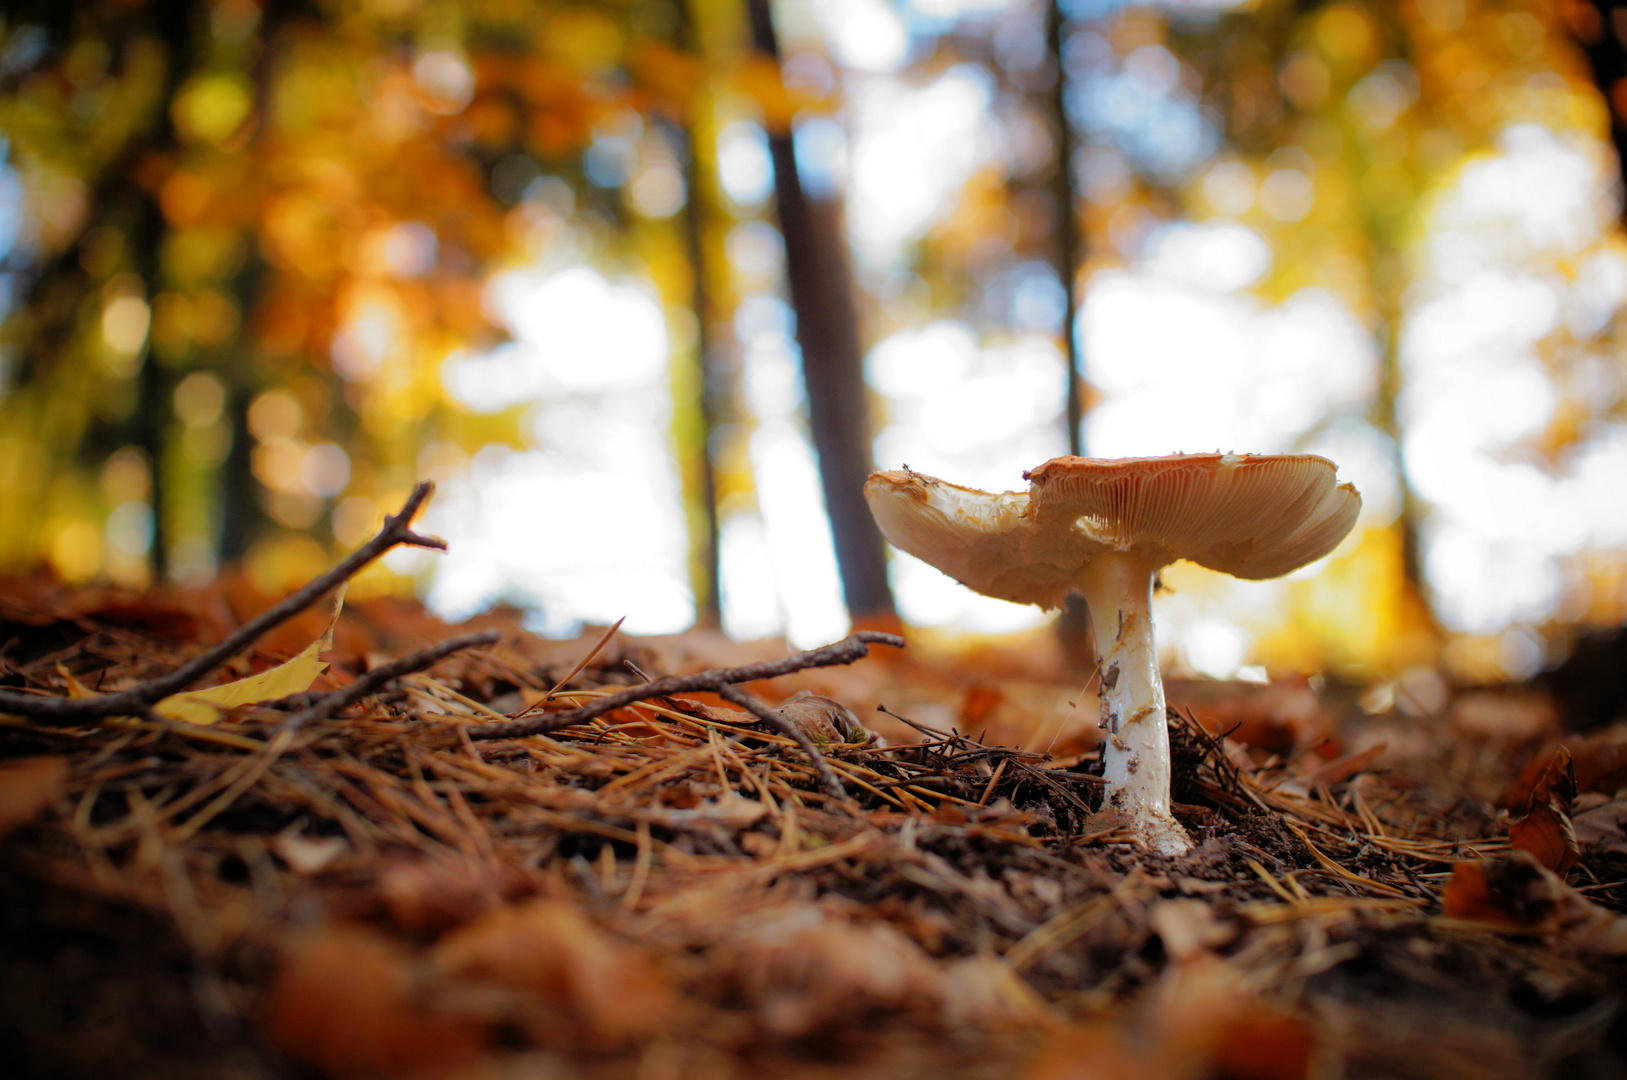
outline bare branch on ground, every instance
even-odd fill
[[[150,716],[151,705],[186,688],[249,647],[266,632],[317,602],[321,597],[391,549],[403,545],[444,550],[444,541],[413,532],[409,526],[433,490],[432,482],[419,483],[396,516],[387,516],[379,533],[330,570],[247,623],[216,646],[169,673],[117,693],[79,698],[67,698],[0,691],[0,712],[57,723],[68,724],[103,717],[123,715]]]
[[[577,708],[509,722],[472,727],[469,733],[472,738],[485,740],[522,738],[551,732],[580,723],[640,701],[700,690],[721,693],[726,686],[775,677],[813,668],[850,664],[868,655],[871,643],[904,647],[904,640],[900,635],[871,631],[860,631],[839,642],[774,660],[732,668],[719,668],[681,676],[667,676],[600,698]]]

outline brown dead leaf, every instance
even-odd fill
[[[757,1012],[765,1028],[781,1038],[799,1038],[818,1033],[831,1035],[875,1010],[890,1012],[925,1007],[938,1012],[945,998],[942,973],[916,944],[886,924],[856,925],[815,908],[798,908],[734,941],[720,955],[723,976]]]
[[[395,926],[411,933],[439,934],[531,891],[532,883],[520,873],[457,858],[437,859],[397,859],[387,862],[379,874],[375,887],[376,896]]]
[[[795,725],[818,745],[867,741],[869,736],[853,712],[836,700],[803,690],[787,698],[776,710],[779,716]]]
[[[1047,1002],[1003,959],[988,954],[959,959],[944,966],[943,1005],[943,1020],[950,1029],[957,1030],[968,1024],[1033,1027],[1054,1023],[1055,1016]]]
[[[263,1019],[272,1039],[292,1056],[337,1077],[399,1076],[403,1072],[449,1066],[478,1057],[486,1036],[481,1026],[471,1020],[432,1013],[419,1003],[415,973],[409,959],[384,937],[361,929],[334,928],[289,946],[267,995]]]
[[[1553,929],[1564,886],[1527,851],[1516,851],[1505,857],[1457,863],[1442,893],[1443,912],[1449,917],[1478,922],[1501,929],[1538,933]]]
[[[1601,738],[1577,741],[1572,747],[1573,762],[1578,793],[1593,792],[1612,795],[1627,786],[1627,743],[1619,739]]]
[[[1585,956],[1627,956],[1627,919],[1599,906],[1539,864],[1531,854],[1516,850],[1506,855],[1458,864],[1443,893],[1443,910],[1448,916],[1480,922],[1501,929],[1544,935],[1553,949]]]
[[[1247,983],[1247,972],[1213,955],[1204,953],[1168,969],[1151,996],[1149,1025],[1164,1062],[1159,1075],[1221,1076],[1241,1080],[1304,1080],[1310,1073],[1316,1046],[1316,1034],[1305,1017],[1259,998]]]
[[[1309,1075],[1315,1044],[1313,1032],[1303,1018],[1266,1007],[1260,1007],[1251,1013],[1234,1017],[1219,1029],[1207,1055],[1213,1075],[1242,1080],[1302,1080]]]
[[[1530,853],[1545,867],[1563,877],[1580,859],[1580,849],[1570,815],[1559,810],[1551,797],[1549,801],[1535,805],[1526,816],[1509,821],[1509,837],[1511,846]]]
[[[1530,853],[1544,866],[1562,876],[1579,860],[1580,852],[1570,815],[1577,788],[1571,753],[1567,747],[1561,745],[1537,756],[1526,768],[1506,798],[1511,812],[1519,815],[1508,822],[1511,846]]]
[[[67,761],[57,757],[35,757],[9,762],[0,767],[0,838],[28,823],[60,796],[64,789],[67,775]]]
[[[190,643],[198,640],[203,627],[197,605],[187,603],[185,599],[157,593],[136,596],[113,594],[91,594],[95,601],[82,605],[79,613],[91,619],[141,633],[170,643]]]
[[[1165,684],[1170,706],[1190,710],[1201,726],[1210,733],[1228,732],[1233,741],[1285,756],[1297,748],[1333,739],[1335,729],[1318,696],[1303,679],[1279,681],[1263,686],[1241,683],[1170,679]]]
[[[695,696],[675,697],[665,697],[656,700],[661,704],[683,714],[719,723],[744,726],[755,722],[755,717],[748,713],[723,704],[721,699],[708,692],[707,697],[716,698],[719,704],[712,704]]]
[[[1591,806],[1584,810],[1579,808],[1573,818],[1574,834],[1580,846],[1593,850],[1603,850],[1627,855],[1627,800],[1616,800]]]
[[[1159,1063],[1128,1047],[1123,1029],[1104,1020],[1064,1029],[1046,1040],[1021,1076],[1023,1080],[1167,1080],[1167,1074],[1161,1073]]]
[[[1504,804],[1513,814],[1523,814],[1556,793],[1563,802],[1564,809],[1568,812],[1570,802],[1575,798],[1578,788],[1571,750],[1566,745],[1561,744],[1544,750],[1529,761],[1505,797]]]
[[[566,903],[540,899],[490,913],[442,938],[433,951],[433,963],[441,973],[464,979],[494,983],[532,996],[551,1008],[565,1011],[587,1030],[590,1042],[610,1048],[653,1036],[669,1024],[676,1004],[670,981],[650,956],[634,946],[617,941]],[[558,1036],[546,1040],[558,1046]]]
[[[1005,700],[1005,694],[1000,690],[987,684],[979,683],[967,688],[960,707],[958,729],[969,732],[975,732],[987,721],[990,716]]]
[[[1196,1080],[1201,1077],[1224,1077],[1230,1080],[1302,1080],[1311,1075],[1317,1048],[1316,1032],[1304,1017],[1262,1000],[1245,985],[1245,973],[1206,953],[1186,963],[1172,964],[1156,988],[1133,1008],[1125,1024],[1087,1024],[1053,1036],[1024,1075],[1024,1080]]]
[[[1313,783],[1320,783],[1331,786],[1367,770],[1378,757],[1386,750],[1388,743],[1378,742],[1373,745],[1340,757],[1321,766],[1311,773],[1309,779]]]

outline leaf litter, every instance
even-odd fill
[[[143,689],[251,620],[222,616],[225,591],[139,600],[22,582],[0,594],[4,701],[126,694],[126,715],[14,715],[0,723],[4,1036],[31,1075],[342,1077],[1096,1077],[1613,1076],[1627,1066],[1627,922],[1620,806],[1624,732],[1560,740],[1551,722],[1517,735],[1483,735],[1441,716],[1360,716],[1355,692],[1196,687],[1191,708],[1171,709],[1176,815],[1200,843],[1188,857],[1162,860],[1127,844],[1112,809],[1103,810],[1087,693],[992,661],[916,659],[878,634],[795,655],[693,635],[640,641],[609,630],[572,642],[539,641],[501,610],[459,638],[412,606],[363,600],[332,624],[331,669],[271,702],[225,703],[209,726],[174,721]],[[228,684],[310,651],[288,635],[220,661]]]

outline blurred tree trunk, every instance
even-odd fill
[[[723,392],[721,374],[716,369],[710,324],[711,310],[704,245],[705,210],[692,125],[681,127],[686,191],[684,237],[693,278],[690,305],[696,322],[695,359],[699,418],[698,453],[693,468],[699,475],[699,497],[704,523],[695,539],[698,550],[694,559],[698,580],[694,584],[697,623],[712,628],[721,627],[720,529],[714,439],[722,409]]]
[[[1564,13],[1574,36],[1589,60],[1595,83],[1609,106],[1611,117],[1611,137],[1616,150],[1619,172],[1627,180],[1627,4],[1605,0],[1589,0],[1573,6]]]
[[[693,579],[697,624],[712,628],[722,627],[721,593],[720,528],[714,437],[729,398],[725,373],[718,370],[714,349],[705,231],[712,190],[703,184],[695,111],[707,96],[697,95],[691,101],[690,115],[674,119],[672,127],[681,144],[685,193],[683,229],[686,252],[692,276],[690,306],[695,322],[694,362],[699,426],[698,447],[686,453],[684,472],[700,489],[697,495],[701,512],[701,524],[691,529]],[[676,0],[676,47],[692,56],[701,57],[703,45],[687,0]]]
[[[1056,149],[1056,167],[1052,183],[1058,214],[1056,269],[1065,294],[1062,336],[1067,369],[1066,410],[1068,453],[1076,456],[1085,454],[1083,429],[1085,369],[1076,326],[1078,307],[1078,276],[1084,245],[1073,171],[1075,144],[1066,101],[1067,83],[1063,52],[1067,17],[1061,7],[1061,0],[1049,0],[1046,7],[1046,38],[1049,61],[1054,73],[1048,101]]]
[[[1047,50],[1054,77],[1047,100],[1057,156],[1051,190],[1057,207],[1058,223],[1055,250],[1056,269],[1064,294],[1062,337],[1066,367],[1065,393],[1068,454],[1085,455],[1084,420],[1085,360],[1079,345],[1077,318],[1079,304],[1078,274],[1082,261],[1085,242],[1081,224],[1073,165],[1075,142],[1067,108],[1067,81],[1063,55],[1068,20],[1059,0],[1048,0],[1045,12]],[[1082,674],[1094,670],[1096,659],[1087,608],[1083,597],[1070,592],[1055,626],[1066,662],[1075,673]]]
[[[862,365],[862,352],[839,205],[833,200],[810,200],[800,183],[791,131],[768,132],[774,170],[777,208],[786,251],[787,271],[809,403],[810,424],[847,607],[854,621],[893,617],[895,610],[886,574],[885,548],[862,493],[872,466],[872,435]],[[767,0],[748,0],[755,49],[778,63],[780,53]]]
[[[131,421],[130,435],[148,458],[151,482],[150,497],[152,528],[149,556],[152,583],[162,583],[169,571],[169,488],[166,481],[165,446],[173,417],[172,396],[177,379],[160,362],[149,335],[138,377],[138,404]],[[151,6],[148,24],[163,47],[166,69],[161,101],[172,102],[185,77],[194,48],[192,37],[197,12],[188,0],[168,0]],[[138,204],[135,227],[129,232],[130,258],[134,271],[145,282],[146,300],[151,305],[161,288],[161,252],[168,227],[155,194],[134,185]],[[177,140],[169,108],[161,108],[147,137],[134,143],[131,154],[172,151]],[[126,173],[121,167],[114,174]]]

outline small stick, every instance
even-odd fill
[[[715,689],[719,696],[748,710],[762,721],[795,741],[815,767],[827,792],[835,798],[846,803],[849,797],[841,781],[812,740],[801,727],[732,685],[724,684]]]
[[[348,686],[323,696],[306,709],[283,722],[258,757],[251,759],[236,780],[212,802],[177,830],[176,835],[183,840],[191,836],[253,786],[290,747],[299,728],[308,722],[325,717],[395,678],[426,668],[441,658],[460,649],[496,641],[502,635],[495,628],[448,640],[369,671]]]
[[[325,718],[383,687],[393,680],[424,669],[450,654],[468,648],[496,643],[501,637],[501,631],[494,628],[449,639],[427,648],[369,670],[347,686],[318,698],[304,710],[285,721],[281,728],[291,731],[311,721]]]
[[[589,652],[573,667],[569,673],[557,681],[553,687],[537,701],[514,714],[510,719],[518,720],[544,705],[559,693],[562,688],[588,665],[606,646],[625,621],[626,614],[609,628]]]
[[[398,514],[386,517],[379,533],[326,573],[295,592],[237,630],[217,646],[171,672],[118,693],[82,698],[64,698],[0,691],[0,711],[61,724],[114,715],[149,716],[152,704],[185,689],[232,657],[246,650],[264,633],[314,604],[319,598],[395,546],[404,545],[444,550],[445,541],[415,533],[408,527],[435,486],[426,480],[416,487]]]
[[[636,702],[699,690],[718,692],[729,685],[771,678],[811,668],[850,664],[868,655],[870,642],[903,647],[904,639],[897,635],[871,631],[860,631],[839,642],[778,659],[734,668],[713,669],[685,676],[667,676],[602,697],[578,708],[506,723],[497,723],[470,728],[470,736],[475,739],[512,739],[547,733],[581,723]]]

